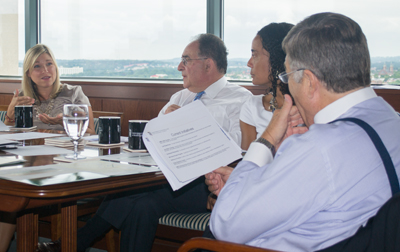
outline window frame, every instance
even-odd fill
[[[41,32],[40,28],[41,22],[40,18],[41,0],[24,0],[25,18],[25,52],[34,45],[41,42]],[[224,40],[224,0],[207,0],[206,9],[206,32],[214,34]],[[67,80],[79,82],[80,81],[86,81],[96,83],[96,82],[135,83],[150,83],[169,84],[180,85],[183,83],[182,79],[161,79],[139,78],[130,78],[96,77],[61,77],[62,82]],[[21,80],[23,76],[12,76],[0,75],[0,80]],[[243,80],[230,80],[230,82],[245,86],[252,85],[250,79],[249,81]]]
[[[41,32],[40,27],[41,23],[40,16],[40,10],[41,0],[24,0],[25,8],[25,52],[35,45],[41,42]],[[207,0],[206,9],[206,32],[209,33],[214,34],[222,39],[224,33],[223,29],[224,11],[223,13],[224,0]],[[60,77],[61,80],[74,80],[79,82],[79,80],[86,81],[100,82],[104,81],[109,82],[121,82],[144,83],[142,82],[160,83],[181,84],[183,79],[158,79],[156,80],[148,78],[117,78],[109,77],[111,78],[103,77]],[[232,81],[240,83],[250,84],[250,81]],[[0,76],[1,79],[9,76]],[[18,78],[14,76],[13,79]]]

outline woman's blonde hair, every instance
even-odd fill
[[[24,95],[35,99],[35,100],[40,102],[39,96],[36,85],[28,75],[30,70],[32,70],[35,63],[38,57],[44,53],[46,53],[50,56],[53,61],[53,63],[56,68],[56,77],[50,97],[52,97],[57,94],[61,86],[59,72],[57,64],[54,56],[52,52],[46,45],[42,44],[37,44],[31,48],[26,52],[23,65],[22,88]]]

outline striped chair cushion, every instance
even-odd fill
[[[99,126],[99,118],[94,118],[95,133],[98,134]]]
[[[0,120],[4,122],[5,122],[6,115],[7,111],[0,111]]]
[[[209,223],[210,213],[187,214],[176,213],[173,213],[165,215],[159,219],[159,224],[161,224],[171,226],[188,229],[203,231],[205,230]]]

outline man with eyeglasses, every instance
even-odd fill
[[[380,208],[391,196],[391,188],[384,165],[378,151],[364,129],[354,123],[334,120],[353,117],[365,121],[377,132],[386,147],[393,162],[396,173],[400,176],[400,118],[389,104],[376,95],[370,84],[370,58],[366,39],[359,25],[348,17],[333,13],[318,13],[307,18],[292,28],[282,43],[286,54],[285,73],[280,74],[281,81],[287,83],[297,107],[292,107],[292,99],[286,94],[283,107],[276,110],[269,125],[261,137],[251,144],[247,154],[234,170],[222,167],[205,176],[211,191],[219,196],[211,215],[210,224],[211,231],[217,239],[283,251],[314,251],[328,248],[334,251],[343,251],[332,246],[354,235]],[[298,127],[302,122],[308,127]],[[388,240],[394,244],[396,240]]]
[[[222,40],[214,35],[210,34],[201,34],[192,42],[187,45],[182,54],[181,62],[178,66],[178,70],[182,72],[184,90],[179,91],[172,96],[168,104],[160,111],[159,116],[173,111],[192,102],[196,99],[200,99],[223,129],[228,132],[233,139],[240,145],[241,139],[239,120],[240,109],[245,100],[246,100],[252,95],[248,90],[238,85],[229,83],[225,77],[227,66],[227,50]]]
[[[168,184],[153,191],[142,193],[132,192],[121,195],[108,196],[103,202],[94,216],[83,228],[79,229],[77,234],[78,252],[83,251],[98,237],[105,233],[113,226],[121,230],[120,252],[135,251],[142,252],[151,251],[158,223],[158,219],[168,213],[198,213],[207,212],[207,199],[209,192],[202,176],[174,193]],[[238,85],[229,83],[225,76],[227,68],[227,50],[222,40],[214,35],[210,34],[201,34],[185,48],[178,69],[182,73],[184,89],[174,94],[169,101],[160,112],[159,117],[171,112],[196,100],[201,100],[220,125],[236,142],[240,147],[241,137],[239,122],[240,109],[243,103],[252,95],[250,91]],[[39,244],[39,251],[60,251],[60,240],[53,242]]]

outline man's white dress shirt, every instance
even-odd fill
[[[239,120],[240,110],[244,102],[252,96],[252,93],[246,89],[238,85],[229,83],[225,77],[223,77],[204,90],[205,92],[200,99],[219,124],[233,139],[240,147],[241,140],[241,134]],[[184,89],[172,95],[170,101],[163,107],[158,116],[164,115],[167,108],[173,104],[182,107],[192,102],[195,98],[196,94],[186,89]]]

